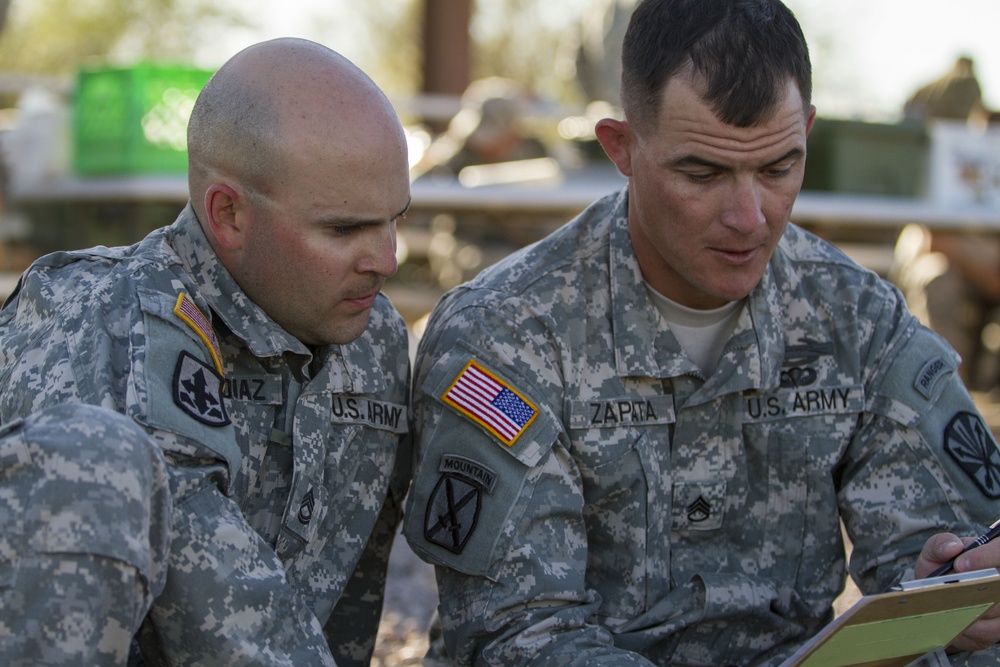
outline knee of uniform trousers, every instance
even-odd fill
[[[163,590],[169,548],[171,504],[167,466],[164,457],[147,432],[130,419],[112,410],[81,404],[66,404],[47,408],[0,428],[0,562],[15,562],[14,568],[4,568],[9,576],[17,576],[16,560],[38,556],[83,555],[115,559],[135,569],[145,585],[147,598],[154,598]],[[17,581],[0,581],[0,586],[19,586]]]

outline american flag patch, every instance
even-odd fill
[[[512,446],[537,415],[539,411],[526,398],[506,383],[474,361],[470,361],[441,398],[447,404],[452,406],[494,435],[508,447]]]
[[[224,375],[221,359],[221,350],[211,325],[190,297],[185,293],[180,293],[175,305],[174,313],[194,330],[208,348],[216,369],[220,375]]]

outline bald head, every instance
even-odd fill
[[[233,179],[245,189],[248,196],[268,195],[296,174],[289,172],[289,158],[313,147],[328,148],[348,159],[351,151],[364,151],[366,141],[388,137],[405,143],[400,124],[389,100],[367,75],[341,55],[320,44],[303,39],[283,38],[256,44],[240,52],[223,65],[204,88],[195,105],[188,125],[189,185],[192,202],[200,219],[204,221],[204,194],[208,186],[223,179]]]
[[[319,44],[299,39],[280,39],[254,45],[237,54],[216,73],[199,96],[188,125],[189,183],[192,205],[215,256],[249,298],[286,331],[307,345],[344,344],[362,335],[381,284],[396,271],[396,224],[410,204],[407,146],[402,126],[391,104],[369,77],[340,55]]]

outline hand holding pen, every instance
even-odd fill
[[[952,571],[958,557],[969,551],[985,544],[1000,536],[1000,518],[992,524],[987,532],[979,536],[977,539],[965,546],[961,552],[949,561],[927,576],[932,577],[942,576]]]

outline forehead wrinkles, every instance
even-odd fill
[[[676,78],[669,83],[662,106],[658,131],[652,133],[646,140],[673,155],[706,152],[721,154],[755,155],[776,152],[775,158],[796,147],[805,145],[807,113],[795,86],[790,85],[784,98],[776,107],[773,115],[763,124],[751,127],[736,127],[720,121],[711,109],[701,98],[692,84],[683,78]]]
[[[758,156],[766,157],[772,153],[782,154],[804,142],[805,134],[805,124],[803,120],[757,128],[737,128],[721,125],[714,129],[699,127],[692,127],[688,130],[680,129],[675,152],[692,152],[699,149],[714,154],[736,154],[747,157]]]

